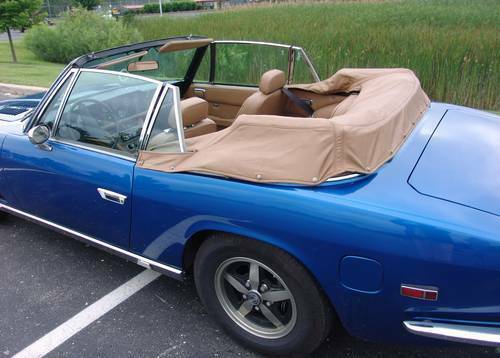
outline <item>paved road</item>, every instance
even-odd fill
[[[18,96],[15,96],[3,93],[0,93],[0,101],[10,99],[16,98]]]
[[[0,273],[0,356],[9,357],[25,348],[87,307],[143,271],[141,267],[19,219],[12,217],[0,225]],[[209,357],[258,357],[229,339],[210,318],[197,297],[192,280],[181,283],[165,277],[160,277],[112,310],[54,349],[48,356],[53,357],[109,356],[122,357]],[[319,357],[415,357],[439,356],[446,357],[500,357],[500,351],[496,353],[494,349],[461,345],[444,348],[387,346],[363,342],[350,337],[345,332],[338,332],[330,337],[326,343],[314,356]]]
[[[162,16],[181,17],[193,17],[205,14],[215,13],[217,11],[213,10],[197,10],[195,11],[188,11],[168,12],[164,12]],[[136,15],[139,17],[159,17],[160,15],[156,13],[154,14],[144,14]]]
[[[21,32],[16,30],[11,30],[12,39],[15,40],[21,39],[24,35],[25,34]],[[0,35],[0,41],[4,41],[8,40],[8,36],[6,32],[1,32]]]

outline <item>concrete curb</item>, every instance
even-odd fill
[[[19,85],[14,84],[2,83],[0,81],[0,93],[2,93],[8,95],[22,96],[29,95],[41,92],[44,92],[48,90],[48,88],[31,86]]]

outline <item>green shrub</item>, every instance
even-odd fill
[[[159,13],[159,8],[158,4],[154,3],[147,3],[146,5],[145,3],[143,9],[144,13]]]
[[[200,9],[200,6],[193,1],[176,1],[170,2],[162,3],[162,11],[165,12],[188,11]],[[159,3],[149,3],[145,4],[143,9],[144,13],[160,13]]]
[[[42,25],[33,28],[26,35],[24,40],[27,47],[38,57],[47,61],[61,63],[66,63],[83,54],[129,43],[137,42],[142,40],[141,36],[137,31],[126,26],[121,22],[101,17],[95,13],[77,9],[74,13],[65,15],[62,21],[53,27]]]

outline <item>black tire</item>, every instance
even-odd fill
[[[8,214],[5,212],[4,211],[0,211],[0,222],[2,222],[2,223],[6,221],[8,217]]]
[[[200,248],[196,256],[194,266],[194,277],[199,296],[209,312],[228,334],[244,345],[254,350],[268,355],[279,356],[304,356],[315,350],[328,335],[334,318],[334,313],[327,299],[310,274],[296,259],[278,248],[253,240],[226,234],[215,234],[207,239]],[[227,313],[217,295],[216,284],[217,270],[228,260],[241,257],[248,258],[263,264],[272,270],[285,284],[287,289],[292,295],[297,313],[293,327],[285,336],[276,338],[263,338],[244,329]],[[258,315],[253,309],[250,313]]]

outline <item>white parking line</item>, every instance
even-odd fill
[[[29,358],[42,357],[50,352],[83,329],[110,311],[159,277],[161,274],[150,270],[146,270],[111,292],[83,310],[79,313],[15,355],[14,358]]]

